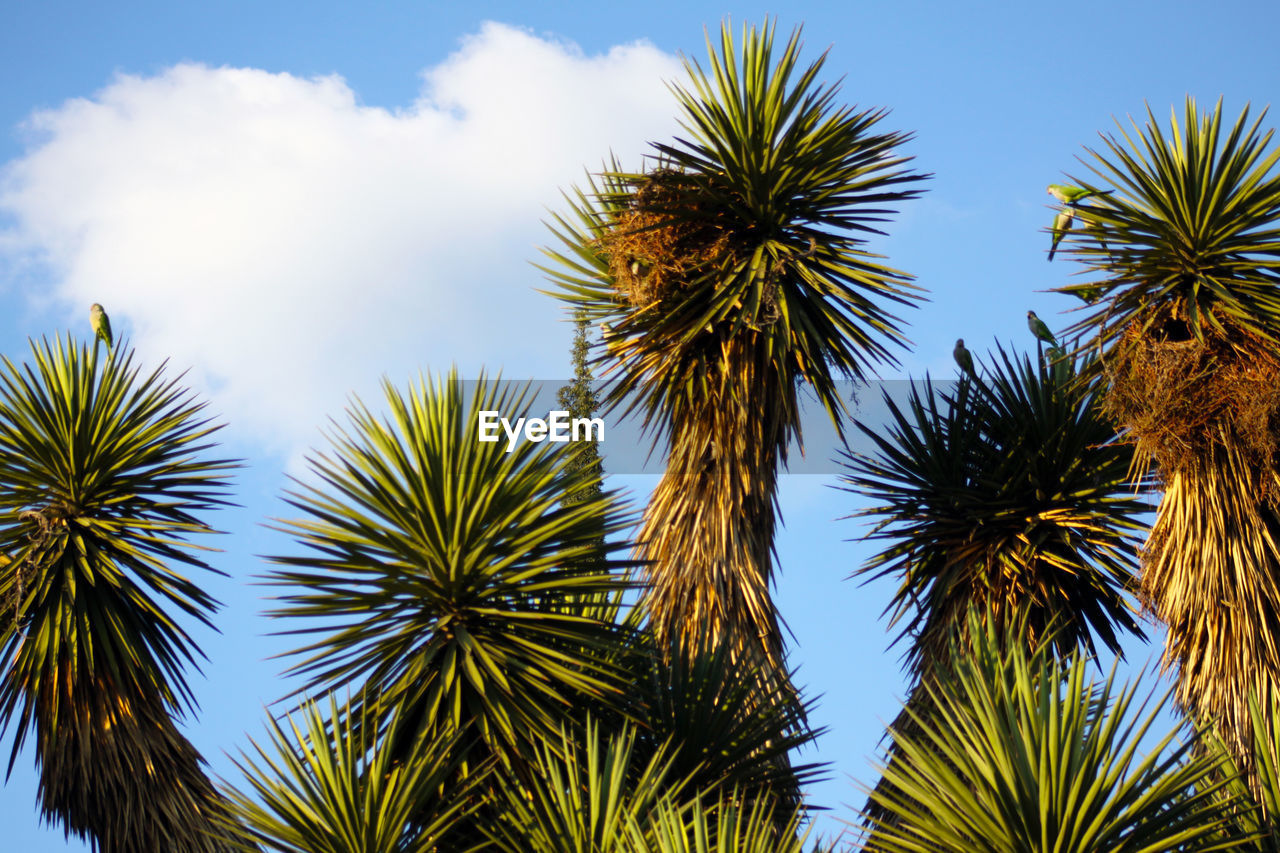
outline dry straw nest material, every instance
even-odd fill
[[[742,227],[731,220],[724,205],[705,181],[674,169],[657,169],[643,176],[631,194],[627,205],[600,240],[619,294],[634,307],[643,308],[685,291],[708,273],[729,270],[746,260],[751,249],[738,234]],[[764,320],[776,312],[776,288],[766,287],[763,300]]]
[[[1228,442],[1258,472],[1273,470],[1280,436],[1280,364],[1277,345],[1218,316],[1221,331],[1204,322],[1201,340],[1189,334],[1185,320],[1171,312],[1143,328],[1136,323],[1127,329],[1105,360],[1107,382],[1106,407],[1135,445],[1140,458],[1155,462],[1159,472],[1166,477]]]
[[[3,614],[12,613],[13,624],[18,625],[21,614],[21,603],[36,575],[37,563],[32,554],[28,554],[15,563],[8,555],[0,554],[0,572],[9,574],[7,592],[0,600],[0,620],[5,619]],[[36,547],[36,553],[40,552],[48,540],[55,536],[59,527],[66,527],[68,517],[73,514],[72,510],[60,504],[54,503],[37,510],[28,509],[19,513],[19,519],[31,526],[26,536]]]

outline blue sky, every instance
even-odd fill
[[[614,151],[628,163],[674,131],[674,105],[662,82],[679,77],[678,53],[704,57],[703,31],[726,17],[757,24],[773,6],[658,0],[642,4],[418,3],[7,3],[0,30],[0,354],[20,360],[28,338],[67,329],[86,335],[88,304],[101,301],[145,361],[171,360],[228,423],[223,440],[247,465],[236,481],[240,507],[209,519],[225,532],[209,589],[224,602],[219,634],[196,633],[210,661],[191,681],[204,710],[188,731],[218,773],[232,774],[226,756],[262,733],[263,706],[286,692],[271,655],[287,648],[259,615],[266,592],[250,583],[289,542],[263,525],[288,511],[279,495],[352,391],[373,403],[382,374],[401,385],[421,370],[501,371],[511,379],[566,376],[569,329],[530,263],[549,236],[539,221],[561,204],[557,193]],[[957,336],[981,353],[997,338],[1025,347],[1027,308],[1061,328],[1070,299],[1043,291],[1070,281],[1070,262],[1046,263],[1047,183],[1087,172],[1076,158],[1127,115],[1141,116],[1148,102],[1161,120],[1190,93],[1207,105],[1224,96],[1228,114],[1276,100],[1280,11],[1271,3],[796,3],[779,20],[783,32],[803,22],[808,57],[830,47],[825,80],[841,79],[846,102],[892,109],[883,126],[916,134],[906,149],[932,178],[923,197],[907,204],[876,248],[928,290],[929,302],[904,314],[911,346],[884,376],[952,375],[951,348]],[[793,632],[800,683],[819,696],[820,758],[833,762],[834,779],[812,792],[820,803],[861,802],[847,776],[867,781],[883,722],[895,714],[903,683],[880,616],[891,589],[844,580],[871,554],[850,514],[859,502],[816,475],[783,478],[778,603]],[[24,755],[0,799],[8,850],[66,850],[59,830],[38,827],[30,755]],[[653,478],[616,478],[641,501]],[[1139,666],[1154,652],[1138,645],[1130,657]]]

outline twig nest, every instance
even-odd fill
[[[736,240],[724,200],[717,198],[705,181],[674,169],[656,169],[637,181],[627,206],[600,239],[619,294],[634,307],[646,307],[687,289],[710,274],[730,270],[744,260],[747,251],[740,240]]]
[[[1163,476],[1172,474],[1221,445],[1238,451],[1258,473],[1273,470],[1280,431],[1280,362],[1274,344],[1218,316],[1222,331],[1205,322],[1201,340],[1189,335],[1185,320],[1172,314],[1144,326],[1134,323],[1122,336],[1103,363],[1108,385],[1105,403],[1108,412],[1123,426],[1141,458],[1154,461]]]

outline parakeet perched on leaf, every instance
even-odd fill
[[[963,339],[958,339],[953,350],[953,357],[960,368],[967,374],[974,375],[974,361],[972,355],[965,346]]]
[[[95,303],[91,305],[90,315],[91,326],[96,336],[104,341],[109,349],[113,347],[113,336],[109,319],[101,304]]]
[[[1092,305],[1100,299],[1102,294],[1102,288],[1098,285],[1076,285],[1060,289],[1078,298],[1087,304]]]
[[[1052,346],[1058,346],[1055,338],[1045,323],[1038,317],[1034,311],[1030,310],[1027,313],[1028,326],[1037,339],[1048,343]]]
[[[1075,213],[1072,208],[1063,208],[1057,214],[1051,227],[1052,242],[1048,257],[1048,261],[1052,260],[1059,244],[1065,235],[1070,229]]]
[[[1049,184],[1046,191],[1061,203],[1068,204],[1074,204],[1092,196],[1109,194],[1113,190],[1090,190],[1074,186],[1058,184]]]

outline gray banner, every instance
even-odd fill
[[[638,411],[622,417],[625,405],[609,410],[603,405],[591,421],[575,423],[556,398],[566,380],[535,380],[528,384],[523,411],[481,413],[476,419],[483,440],[490,440],[505,448],[526,440],[562,442],[595,440],[607,474],[661,474],[664,468],[667,450],[664,441],[654,442],[656,431],[643,429]],[[828,475],[842,473],[841,452],[845,447],[854,452],[875,452],[872,441],[852,423],[856,419],[883,436],[890,417],[886,396],[904,409],[913,383],[907,379],[857,384],[847,381],[837,383],[840,398],[846,402],[849,414],[845,417],[843,442],[823,406],[808,388],[800,391],[803,450],[793,441],[784,474]],[[952,380],[934,381],[934,394],[950,394],[956,383]],[[599,401],[608,400],[611,382],[594,382]],[[470,399],[475,385],[464,381],[464,399]],[[510,383],[512,388],[523,388],[525,383]],[[916,381],[923,394],[924,382]]]

